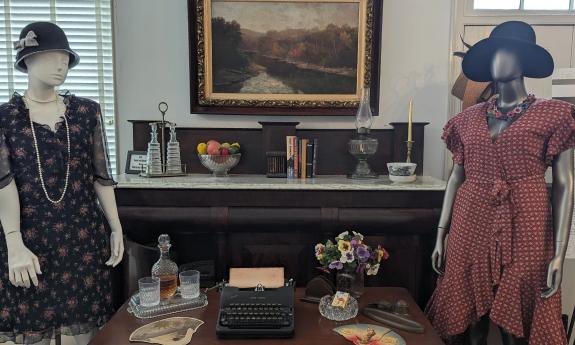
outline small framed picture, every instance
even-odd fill
[[[128,151],[127,156],[125,171],[126,174],[138,174],[143,171],[147,161],[147,151]]]

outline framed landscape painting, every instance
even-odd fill
[[[189,16],[191,109],[193,113],[290,115],[354,115],[364,88],[371,89],[371,106],[376,116],[378,105],[381,17],[382,0],[189,0],[188,5]]]

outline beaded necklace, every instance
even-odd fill
[[[50,197],[46,187],[44,179],[40,154],[33,122],[30,113],[30,108],[28,104],[28,100],[38,102],[28,97],[29,96],[25,93],[23,97],[24,102],[28,111],[29,118],[36,156],[36,160],[41,186],[47,199],[53,204],[57,204],[62,201],[66,193],[69,181],[70,169],[70,135],[69,126],[67,120],[66,114],[63,116],[66,129],[67,145],[67,152],[68,154],[67,159],[65,181],[64,187],[61,196],[55,200]],[[47,103],[56,102],[58,109],[58,114],[63,113],[58,99],[58,95],[55,91],[55,100],[45,101],[41,101],[37,103]]]
[[[510,120],[517,116],[521,114],[535,101],[535,97],[533,94],[529,94],[527,98],[523,101],[517,105],[511,110],[504,114],[498,109],[497,104],[498,95],[495,96],[489,101],[487,109],[487,116],[494,117],[498,119],[506,120]]]

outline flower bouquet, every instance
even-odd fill
[[[379,245],[375,249],[364,244],[364,236],[360,233],[353,231],[345,231],[337,236],[334,243],[330,239],[324,244],[319,242],[315,247],[315,255],[321,265],[320,269],[328,273],[334,270],[337,272],[337,290],[349,292],[356,298],[360,296],[363,292],[364,272],[368,275],[376,275],[379,271],[381,261],[388,259],[389,255],[383,246]]]

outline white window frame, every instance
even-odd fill
[[[485,9],[474,9],[474,0],[462,0],[465,2],[464,13],[466,17],[476,17],[480,16],[483,17],[487,16],[496,17],[512,17],[519,16],[517,17],[534,16],[575,16],[575,0],[570,0],[570,5],[569,10],[529,10],[523,9],[524,0],[520,0],[520,9],[495,9],[491,10]]]

